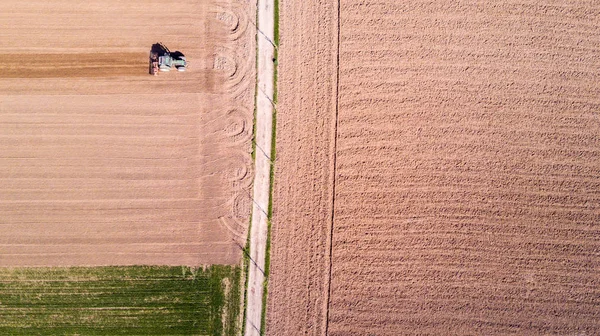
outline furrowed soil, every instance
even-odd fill
[[[267,335],[321,334],[324,329],[329,273],[325,266],[329,261],[328,237],[331,230],[334,142],[336,95],[336,60],[337,24],[334,4],[329,2],[316,5],[305,1],[280,1],[280,42],[278,64],[278,102],[275,176],[274,180],[269,282],[267,309]]]
[[[278,121],[295,119],[306,133],[277,132],[278,155],[273,228],[268,329],[272,336],[282,329],[297,333],[340,335],[388,335],[411,334],[450,335],[490,335],[523,334],[592,335],[600,333],[600,118],[600,48],[600,6],[594,2],[554,1],[550,2],[516,1],[511,3],[350,0],[341,2],[340,16],[338,129],[335,145],[335,191],[333,199],[315,192],[333,188],[328,178],[314,179],[328,174],[320,170],[332,148],[323,145],[323,128],[336,113],[314,104],[303,109],[283,103],[283,97],[301,92],[318,92],[335,78],[327,64],[306,63],[304,75],[323,70],[329,75],[298,77],[295,84],[280,81]],[[331,47],[314,28],[326,9],[315,5],[306,10],[301,24],[293,12],[281,10],[281,56],[296,60],[297,55],[329,55]],[[330,266],[326,248],[311,254],[311,244],[327,245],[327,209],[334,207],[331,264],[331,288],[329,293],[321,284]],[[296,100],[308,104],[318,100],[306,95]],[[300,39],[303,43],[283,44],[287,32],[289,39]],[[310,244],[295,243],[286,235],[308,240]],[[287,288],[274,283],[288,275]],[[285,251],[289,257],[283,261],[275,251]],[[308,44],[316,49],[302,54]],[[319,305],[329,297],[329,306]],[[300,181],[296,186],[284,181]]]
[[[255,7],[241,0],[188,1],[172,6],[153,0],[132,1],[104,0],[21,1],[9,0],[0,2],[0,139],[0,266],[74,266],[159,264],[166,265],[237,264],[241,257],[240,245],[245,241],[251,201],[249,192],[252,181],[251,146],[254,88],[255,36],[249,18]],[[160,41],[173,50],[182,50],[190,64],[186,73],[173,71],[155,76],[148,75],[148,55],[151,45]]]

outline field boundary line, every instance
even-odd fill
[[[333,256],[333,237],[334,231],[335,205],[337,165],[337,147],[339,110],[340,70],[340,45],[341,23],[341,0],[336,1],[337,9],[337,28],[336,58],[335,99],[335,115],[333,125],[334,126],[333,133],[332,173],[331,182],[332,180],[331,194],[331,214],[330,219],[329,236],[327,240],[329,251],[329,260],[327,282],[327,292],[325,305],[324,332],[325,336],[329,334],[329,323],[331,299],[331,286],[332,278]]]

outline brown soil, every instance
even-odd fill
[[[278,151],[270,288],[268,330],[273,336],[286,329],[290,334],[371,335],[428,334],[435,335],[486,335],[527,334],[594,335],[600,333],[600,196],[600,135],[599,100],[600,52],[597,47],[600,28],[600,5],[567,1],[543,4],[526,0],[503,4],[474,2],[368,1],[342,1],[340,38],[339,119],[337,132],[331,285],[329,310],[324,306],[323,275],[330,267],[324,246],[331,198],[327,196],[331,142],[322,142],[335,109],[317,105],[320,100],[305,93],[316,93],[334,77],[327,63],[307,63],[302,76],[290,77],[280,68]],[[327,11],[334,16],[335,8],[304,5],[299,0],[285,8],[309,7],[303,13],[281,10],[281,35],[301,42],[280,45],[280,61],[299,62],[296,55],[323,57],[332,49],[314,28]],[[284,104],[284,97],[300,95],[298,105]],[[294,121],[303,128],[293,132],[285,125]],[[323,314],[330,316],[323,329]]]
[[[119,53],[118,55],[106,53],[106,54],[99,53],[89,54],[84,53],[70,54],[15,54],[5,53],[0,56],[0,78],[57,78],[80,77],[99,77],[122,76],[144,76],[148,74],[144,71],[148,66],[148,53]]]
[[[244,29],[248,22],[239,12],[255,10],[252,6],[237,0],[190,1],[173,6],[150,0],[131,2],[115,0],[68,1],[9,1],[0,2],[0,56],[0,266],[69,265],[187,264],[238,263],[240,259],[239,237],[245,237],[250,208],[247,195],[252,175],[250,155],[254,75],[252,64],[254,37]],[[148,75],[147,56],[151,45],[158,41],[185,53],[190,63],[189,72]]]
[[[279,50],[277,136],[276,148],[277,156],[273,195],[272,244],[270,252],[271,259],[267,312],[267,333],[273,335],[322,334],[326,320],[326,311],[329,276],[329,248],[328,243],[331,230],[336,94],[337,19],[332,4],[315,5],[305,1],[281,1],[280,16],[281,37]]]

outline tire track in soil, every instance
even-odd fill
[[[25,54],[0,53],[0,78],[50,78],[89,77],[134,76],[147,76],[148,56],[144,53],[130,53],[78,53],[56,54],[39,54],[35,53]],[[123,62],[124,58],[128,62]]]
[[[329,258],[327,286],[327,297],[325,311],[323,312],[325,325],[324,330],[324,335],[329,335],[329,318],[331,299],[331,285],[333,265],[333,243],[335,216],[336,183],[337,165],[337,144],[339,121],[339,114],[340,64],[340,48],[341,26],[341,8],[340,0],[337,0],[337,26],[336,61],[335,90],[335,118],[333,134],[333,146],[332,155],[333,157],[331,179],[332,183],[331,204],[332,208],[330,230],[328,238],[329,252]]]
[[[237,246],[241,248],[245,244],[252,201],[250,190],[252,185],[253,175],[251,154],[252,146],[252,130],[255,71],[254,67],[255,53],[254,40],[252,31],[247,29],[248,25],[248,18],[247,13],[255,13],[255,6],[239,0],[233,1],[217,1],[210,13],[222,24],[222,28],[226,31],[224,39],[213,55],[213,68],[223,76],[224,86],[223,99],[228,102],[229,109],[218,112],[217,118],[225,118],[226,126],[217,132],[226,138],[224,145],[227,149],[228,157],[223,159],[220,165],[224,173],[222,182],[233,185],[233,192],[229,203],[230,213],[220,217],[220,223],[226,229]]]

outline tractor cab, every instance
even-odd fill
[[[178,71],[181,72],[185,71],[187,66],[187,62],[184,54],[179,51],[172,52],[163,44],[159,42],[152,45],[149,58],[150,65],[149,66],[149,73],[153,75],[158,75],[158,72],[167,72],[174,68]]]

